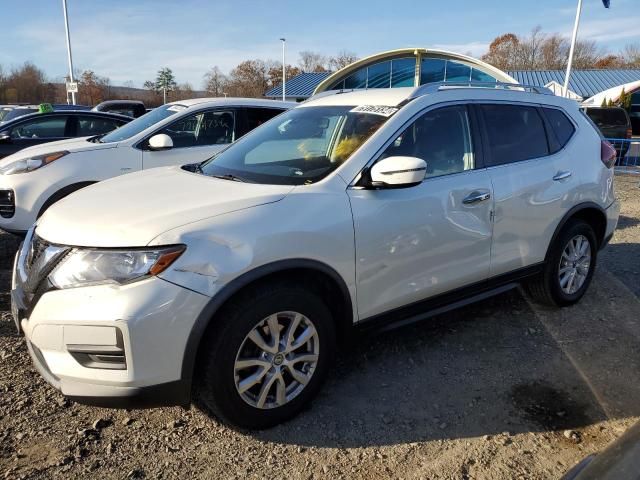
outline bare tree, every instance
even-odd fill
[[[622,58],[625,65],[631,67],[640,67],[640,43],[635,43],[626,45],[622,51],[619,56]]]
[[[346,50],[342,50],[335,56],[329,58],[328,62],[328,66],[333,70],[338,70],[343,68],[358,60],[357,54]]]
[[[96,105],[109,97],[109,91],[110,81],[108,78],[98,76],[93,70],[86,70],[80,75],[79,82],[78,100],[81,104]]]
[[[218,66],[214,66],[211,70],[204,75],[204,88],[208,95],[215,97],[219,97],[224,95],[227,86],[229,81],[227,76],[222,72]]]
[[[327,70],[327,65],[328,61],[326,56],[316,52],[310,51],[300,51],[299,54],[299,63],[300,69],[304,72],[321,72]]]
[[[596,41],[586,40],[576,42],[573,64],[575,69],[583,69],[594,68],[597,63],[604,55],[602,48],[598,45]]]

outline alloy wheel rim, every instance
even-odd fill
[[[558,273],[558,281],[563,292],[570,295],[574,294],[582,288],[588,276],[591,265],[591,246],[587,238],[583,235],[577,235],[568,242],[563,250],[560,261]]]
[[[258,322],[246,336],[237,353],[234,365],[234,378],[237,392],[246,403],[258,409],[269,409],[283,406],[299,395],[309,383],[316,369],[319,356],[319,342],[318,333],[313,323],[302,313],[291,311],[284,311],[270,315]]]

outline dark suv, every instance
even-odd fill
[[[595,124],[606,139],[626,140],[632,138],[632,129],[630,117],[624,108],[620,107],[588,107],[584,109],[586,114]],[[629,148],[629,143],[624,141],[618,142],[611,142],[615,147],[619,159],[625,156]]]

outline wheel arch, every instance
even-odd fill
[[[44,203],[40,209],[38,213],[37,218],[39,218],[50,206],[72,193],[93,184],[98,183],[98,181],[85,181],[81,182],[77,182],[63,187],[52,194]]]
[[[348,340],[353,324],[353,305],[348,287],[342,276],[331,267],[319,261],[307,259],[289,259],[263,265],[240,276],[226,285],[211,299],[197,318],[187,340],[182,363],[181,378],[191,384],[194,374],[202,342],[209,328],[215,328],[215,316],[232,298],[246,289],[264,282],[276,281],[280,279],[303,281],[320,287],[322,292],[329,295],[332,299],[337,296],[338,302],[332,301],[327,305],[330,309],[335,322],[339,342]]]
[[[547,249],[545,260],[549,258],[551,249],[562,229],[569,220],[576,219],[581,219],[588,223],[593,229],[595,233],[599,249],[603,246],[605,239],[607,223],[607,218],[605,210],[599,205],[593,202],[586,202],[575,206],[566,213],[558,224],[552,236]]]

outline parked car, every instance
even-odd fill
[[[295,103],[268,100],[223,98],[186,100],[164,105],[108,134],[54,142],[25,149],[0,161],[0,228],[12,232],[24,233],[48,207],[71,192],[105,179],[142,169],[203,161],[261,123],[295,105]],[[108,115],[97,112],[93,115]]]
[[[28,147],[54,141],[78,137],[94,136],[107,133],[131,121],[130,117],[112,114],[83,111],[65,111],[63,112],[37,113],[22,116],[0,126],[0,159],[8,156]]]
[[[128,100],[108,100],[100,103],[93,108],[94,111],[109,112],[125,115],[135,118],[139,117],[147,113],[145,105],[142,101]]]
[[[75,193],[51,207],[28,233],[15,265],[12,295],[14,318],[24,333],[35,365],[46,380],[67,396],[82,403],[122,407],[188,404],[193,385],[198,403],[231,425],[262,429],[292,418],[315,396],[329,371],[338,344],[349,344],[357,328],[385,328],[415,322],[526,283],[536,300],[559,307],[579,302],[591,282],[599,251],[613,235],[620,209],[613,190],[614,149],[604,141],[571,99],[494,85],[490,88],[436,87],[377,89],[327,95],[306,102],[276,117],[204,163],[155,169],[111,179]]]
[[[632,138],[632,130],[631,121],[629,115],[624,108],[618,107],[588,107],[583,109],[587,115],[595,124],[605,138],[610,139],[626,140]],[[629,142],[612,142],[615,148],[619,159],[625,156],[629,148]]]
[[[29,114],[38,112],[39,107],[35,105],[21,105],[17,106],[3,106],[0,110],[0,127],[5,124],[21,116]]]
[[[54,111],[66,111],[70,110],[75,111],[90,111],[91,107],[83,105],[73,104],[53,104],[52,107]],[[118,112],[113,112],[116,113]]]
[[[640,423],[637,423],[600,453],[590,455],[574,467],[564,476],[561,480],[640,480]]]

